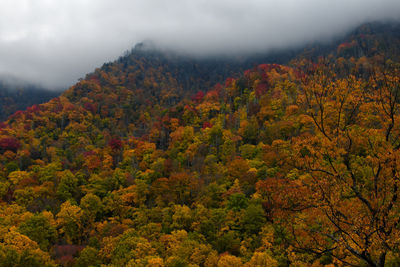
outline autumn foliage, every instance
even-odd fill
[[[335,47],[331,55],[314,60],[299,57],[288,65],[270,64],[257,65],[238,76],[216,85],[185,91],[183,84],[188,78],[176,71],[169,72],[161,59],[151,52],[141,59],[134,53],[102,67],[58,97],[44,104],[16,113],[0,126],[0,262],[8,266],[344,266],[395,266],[399,264],[400,212],[399,192],[400,164],[400,68],[394,48],[389,53],[370,40],[371,36],[357,36]]]

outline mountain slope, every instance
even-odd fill
[[[0,261],[22,265],[96,265],[100,264],[146,266],[269,266],[342,264],[381,266],[398,263],[399,213],[400,204],[398,198],[400,111],[399,69],[397,47],[399,39],[397,34],[376,32],[365,38],[361,36],[373,25],[342,40],[323,57],[309,61],[322,53],[318,48],[300,55],[288,65],[260,64],[217,85],[211,85],[209,79],[217,81],[236,66],[228,61],[205,63],[139,49],[113,63],[106,64],[57,98],[15,114],[0,127]],[[213,74],[203,77],[209,68],[214,68]]]
[[[19,110],[23,110],[32,105],[44,103],[57,96],[62,94],[58,92],[54,92],[34,87],[35,86],[13,86],[6,83],[0,81],[0,121],[3,121],[7,119],[7,117]]]

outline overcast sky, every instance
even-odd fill
[[[400,0],[200,0],[0,0],[0,75],[12,75],[34,83],[39,83],[50,88],[65,88],[75,83],[77,79],[108,61],[113,60],[140,41],[150,39],[164,47],[177,49],[181,51],[200,54],[205,53],[258,51],[291,46],[330,37],[344,32],[363,22],[399,18],[400,14]]]

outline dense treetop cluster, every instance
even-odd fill
[[[206,80],[201,75],[182,74],[180,64],[170,64],[167,58],[153,52],[132,53],[95,71],[58,97],[14,114],[0,126],[0,266],[175,266],[307,266],[360,265],[381,266],[399,263],[400,217],[399,187],[400,179],[400,68],[397,51],[400,40],[392,28],[390,35],[373,32],[374,27],[365,27],[337,46],[332,53],[314,60],[301,56],[286,65],[261,64],[223,82],[201,87],[196,82]],[[186,81],[192,86],[187,91]]]

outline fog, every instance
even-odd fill
[[[175,50],[186,54],[203,55],[213,55],[221,53],[246,53],[267,51],[273,49],[282,49],[304,44],[314,41],[324,41],[344,33],[364,22],[381,20],[400,19],[400,0],[248,0],[244,1],[226,0],[144,0],[140,1],[130,0],[0,0],[0,76],[15,77],[30,83],[35,83],[54,90],[63,89],[75,83],[77,79],[108,61],[113,60],[142,40],[151,40],[162,48]]]

